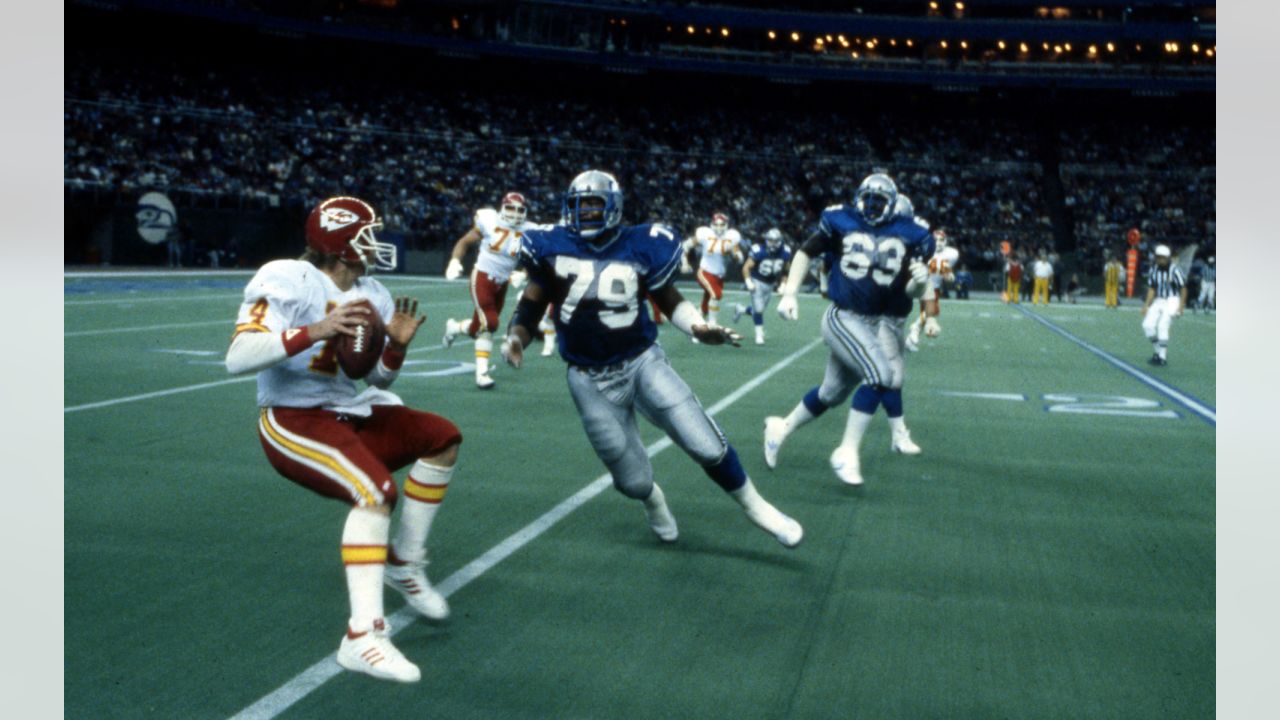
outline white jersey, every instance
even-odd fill
[[[248,283],[237,319],[236,332],[267,332],[279,335],[290,328],[300,328],[321,320],[331,308],[359,299],[369,299],[386,324],[394,312],[394,301],[389,291],[377,279],[360,277],[349,291],[342,292],[330,277],[309,262],[300,260],[277,260],[265,264]],[[325,408],[353,415],[369,416],[372,405],[399,405],[403,402],[394,393],[371,386],[362,389],[341,370],[331,344],[317,342],[309,348],[259,373],[257,399],[260,407]]]
[[[723,278],[726,271],[725,260],[726,255],[738,253],[742,235],[735,229],[727,229],[723,236],[717,236],[709,226],[698,227],[695,233],[695,241],[700,253],[699,269],[703,272]]]
[[[482,208],[475,213],[474,226],[482,236],[479,253],[475,266],[476,270],[486,273],[499,283],[505,282],[516,267],[524,229],[531,226],[538,227],[527,222],[514,226],[502,219],[496,210],[489,208]]]

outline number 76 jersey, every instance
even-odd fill
[[[655,343],[658,329],[648,314],[647,303],[642,301],[648,293],[661,289],[671,282],[682,258],[682,247],[672,230],[660,224],[620,227],[612,239],[598,246],[580,238],[563,226],[526,231],[522,241],[522,255],[530,270],[530,280],[540,284],[555,307],[554,320],[560,354],[571,364],[588,367],[611,365],[635,357]]]
[[[823,253],[830,269],[828,295],[835,306],[861,315],[874,316],[882,315],[904,295],[905,277],[901,270],[913,259],[928,260],[935,252],[935,243],[927,222],[915,216],[910,202],[900,195],[894,216],[885,224],[877,226],[868,224],[847,205],[834,205],[823,211],[819,224],[819,232],[823,238]]]

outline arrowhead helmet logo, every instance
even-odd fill
[[[325,208],[322,212],[319,221],[320,226],[327,231],[335,231],[353,224],[359,220],[359,216],[352,211],[341,208],[333,207]]]

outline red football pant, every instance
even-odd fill
[[[397,499],[397,485],[390,474],[422,457],[433,456],[461,442],[462,436],[454,424],[442,416],[397,405],[377,405],[369,417],[346,416],[321,408],[263,408],[260,415],[259,432],[261,443],[272,466],[284,477],[321,495],[359,506],[394,506]]]
[[[475,309],[471,323],[462,328],[473,339],[481,332],[493,332],[499,328],[499,316],[504,306],[509,282],[497,282],[488,274],[477,270],[472,272],[470,287]]]
[[[696,276],[699,283],[704,288],[704,296],[701,305],[701,309],[704,316],[707,314],[710,300],[715,299],[718,308],[719,302],[723,294],[723,281],[721,277],[704,271],[699,269]]]

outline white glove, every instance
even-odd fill
[[[925,335],[931,338],[935,338],[940,335],[941,329],[936,317],[930,316],[925,319],[924,328]]]
[[[782,319],[789,320],[798,320],[798,306],[796,296],[784,293],[779,301],[777,308],[777,312]]]
[[[687,258],[682,256],[680,269],[682,274],[688,274],[693,272],[693,269]]]
[[[905,290],[907,294],[915,298],[922,297],[928,286],[929,276],[929,270],[927,265],[918,259],[913,259],[910,263],[908,267],[911,277],[906,286]]]
[[[509,278],[510,287],[517,295],[528,281],[528,275],[526,271],[518,270],[512,273]]]
[[[455,258],[451,258],[447,266],[445,274],[446,279],[455,280],[461,277],[463,273],[463,267],[462,262]]]
[[[745,279],[745,285],[748,292],[754,292],[756,287],[755,281],[748,275]]]

